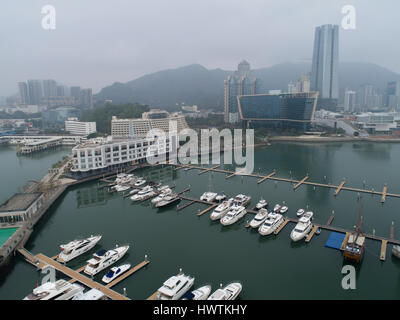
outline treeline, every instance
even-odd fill
[[[93,110],[88,110],[84,111],[81,117],[81,121],[92,121],[96,122],[97,133],[110,134],[111,132],[111,120],[113,115],[119,118],[137,118],[141,117],[142,113],[149,111],[149,106],[135,103],[128,103],[119,105],[107,104],[104,106],[96,108]]]
[[[190,128],[205,128],[214,127],[218,128],[223,127],[230,127],[224,121],[224,116],[221,114],[209,114],[208,117],[204,118],[192,118],[186,117],[186,120]]]
[[[0,112],[0,119],[26,119],[41,118],[41,113],[36,113],[28,114],[18,110],[18,111],[15,112],[11,114],[7,113],[3,111]]]

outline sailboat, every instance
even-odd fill
[[[365,235],[364,237],[361,230],[362,218],[361,214],[362,212],[362,200],[360,197],[360,206],[357,226],[354,231],[350,234],[346,243],[343,250],[343,255],[344,259],[357,263],[360,263],[363,257],[365,249]]]

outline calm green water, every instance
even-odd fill
[[[256,231],[245,228],[246,221],[252,217],[248,214],[241,222],[229,227],[222,227],[220,223],[210,221],[208,214],[199,217],[195,214],[206,207],[198,203],[178,212],[175,208],[159,211],[150,207],[149,202],[133,205],[129,199],[97,189],[97,183],[89,183],[73,188],[55,203],[38,226],[26,246],[28,250],[53,256],[59,252],[58,245],[80,236],[102,233],[103,238],[97,248],[110,248],[117,244],[131,244],[130,253],[119,262],[137,265],[147,253],[152,263],[113,288],[120,292],[125,288],[132,299],[146,299],[170,276],[177,273],[180,267],[196,278],[195,287],[208,283],[212,284],[214,289],[220,284],[239,279],[243,284],[242,299],[400,299],[400,261],[390,255],[390,244],[386,262],[379,261],[380,243],[367,240],[366,251],[362,265],[357,268],[357,289],[344,291],[341,286],[343,260],[340,251],[323,247],[330,233],[324,230],[309,243],[292,243],[289,236],[294,224],[287,225],[278,236],[262,237]],[[389,192],[400,193],[398,169],[400,161],[400,144],[363,144],[347,143],[322,145],[274,144],[268,147],[257,149],[255,171],[267,174],[276,169],[279,176],[301,178],[308,173],[313,181],[339,183],[345,176],[348,186],[362,187],[364,179],[367,187],[380,191],[387,182]],[[155,169],[142,170],[141,174],[176,185],[177,192],[191,185],[190,196],[197,197],[207,190],[211,180],[213,190],[224,191],[228,196],[246,192],[252,196],[254,205],[260,197],[267,199],[271,205],[285,201],[289,208],[287,215],[294,217],[297,209],[308,205],[314,213],[316,223],[326,223],[333,209],[336,215],[332,225],[350,228],[356,223],[359,204],[356,193],[344,191],[337,197],[333,196],[333,190],[303,186],[294,191],[290,183],[268,181],[258,185],[253,177],[234,177],[227,180],[220,173],[208,173],[199,176],[196,170],[186,171],[174,171],[169,167]],[[378,196],[364,195],[363,200],[364,231],[386,236],[393,220],[395,224],[396,237],[400,237],[399,199],[389,198],[383,206]],[[38,283],[40,274],[18,256],[0,280],[0,299],[21,299]],[[90,255],[84,255],[69,265],[74,268],[83,265]],[[1,163],[14,171],[15,157]],[[2,182],[1,188],[8,190],[8,184]],[[94,278],[100,280],[103,273]]]

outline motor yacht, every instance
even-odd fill
[[[298,209],[296,215],[298,216],[296,217],[301,217],[305,212],[305,210],[303,209]]]
[[[261,226],[260,225],[264,223],[264,222],[267,218],[268,217],[268,213],[267,209],[263,209],[265,208],[259,210],[259,211],[251,221],[249,225],[253,228],[257,228]]]
[[[57,260],[64,263],[69,261],[77,257],[93,248],[100,240],[102,238],[101,234],[96,236],[92,236],[85,239],[82,239],[74,240],[66,244],[60,245],[61,250],[62,250],[57,257]]]
[[[163,283],[163,286],[158,289],[157,294],[155,300],[178,300],[191,288],[193,284],[195,279],[182,273],[171,277]]]
[[[76,295],[71,299],[74,300],[106,300],[107,298],[107,297],[104,293],[97,289],[94,289],[94,288],[85,292],[81,292]]]
[[[133,201],[143,201],[153,197],[157,195],[157,192],[151,187],[147,187],[149,188],[144,188],[136,194],[129,198]]]
[[[262,199],[256,204],[256,210],[259,210],[265,208],[268,204],[266,200]]]
[[[169,189],[171,189],[169,185],[162,185],[158,187],[157,190],[161,192],[164,190]]]
[[[233,224],[243,217],[247,212],[244,206],[239,205],[239,206],[235,204],[230,209],[227,214],[222,217],[220,221],[222,225],[227,226],[227,225],[231,225]]]
[[[101,250],[94,254],[92,259],[88,260],[88,264],[84,270],[85,273],[92,276],[96,274],[106,268],[120,259],[125,255],[129,248],[127,244],[126,246],[117,247],[113,249],[107,251],[105,250]]]
[[[235,300],[238,296],[242,290],[242,286],[240,283],[236,282],[237,283],[231,283],[224,287],[225,288],[220,288],[213,293],[207,300]]]
[[[135,182],[134,186],[137,187],[144,185],[146,182],[146,180],[141,178],[140,178]]]
[[[75,283],[71,283],[65,280],[61,279],[54,282],[47,282],[33,289],[33,292],[24,298],[24,300],[67,300],[72,299],[76,295],[83,291],[84,289],[83,287]]]
[[[282,215],[278,213],[272,212],[270,212],[267,217],[263,224],[259,227],[258,232],[262,235],[268,235],[273,233],[284,221],[284,219]]]
[[[235,204],[246,207],[250,202],[251,200],[251,196],[249,196],[242,194],[238,194],[234,199]]]
[[[160,208],[168,206],[172,204],[177,203],[181,201],[181,198],[176,194],[170,193],[172,194],[168,195],[161,200],[162,201],[157,202],[155,206],[156,208]]]
[[[226,195],[224,194],[219,194],[215,197],[214,202],[218,203],[221,203],[226,199]]]
[[[131,195],[137,194],[140,190],[141,192],[141,189],[136,188],[132,190],[128,193]]]
[[[292,241],[298,241],[302,239],[310,232],[312,228],[312,224],[311,222],[313,214],[312,212],[306,212],[299,220],[295,227],[292,231],[290,235]]]
[[[206,285],[204,286],[199,288],[193,291],[189,292],[186,293],[182,298],[182,300],[206,300],[209,296],[211,293],[211,287],[210,285]]]
[[[108,284],[109,283],[116,279],[116,278],[120,276],[131,268],[131,265],[129,264],[125,264],[117,267],[112,267],[102,279],[103,282]]]
[[[224,201],[216,207],[212,213],[211,212],[210,219],[213,220],[218,220],[222,218],[230,209],[233,203],[233,198],[229,198],[231,199]]]
[[[277,204],[273,207],[275,208],[272,210],[276,213],[279,213],[281,208],[281,205]]]
[[[279,211],[282,215],[283,214],[287,212],[288,211],[288,207],[286,206],[282,206]]]
[[[118,192],[123,192],[129,190],[131,187],[127,185],[117,185],[116,187],[115,185],[115,190]]]
[[[151,200],[151,203],[154,204],[158,203],[159,202],[164,199],[164,198],[172,193],[172,190],[170,189],[164,189],[159,195]]]
[[[213,192],[205,192],[200,198],[200,200],[210,202],[214,201],[218,194]]]

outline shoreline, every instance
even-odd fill
[[[394,143],[400,143],[400,138],[398,139],[373,138],[369,137],[324,137],[302,136],[279,136],[275,137],[268,138],[268,142],[272,143],[273,142],[290,142],[305,143],[303,142],[310,143],[324,143],[345,142],[359,142]]]

